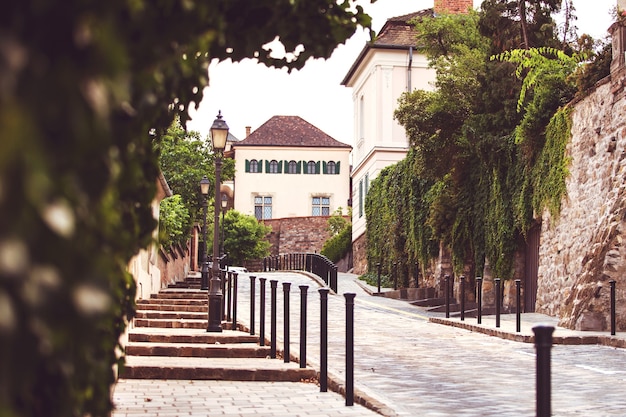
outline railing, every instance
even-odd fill
[[[337,267],[334,263],[324,256],[316,253],[290,253],[286,254],[269,256],[263,259],[263,272],[271,271],[290,270],[302,270],[313,273],[318,276],[337,294]]]

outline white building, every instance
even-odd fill
[[[367,43],[341,83],[347,87],[353,88],[355,146],[352,157],[352,196],[353,202],[352,233],[354,265],[354,272],[359,274],[367,271],[365,231],[366,227],[364,208],[364,202],[370,183],[382,169],[403,159],[408,151],[409,144],[403,127],[394,120],[393,113],[397,107],[399,98],[402,93],[419,89],[424,90],[432,90],[436,75],[434,70],[430,68],[425,56],[415,53],[416,41],[416,33],[410,21],[419,18],[432,18],[435,13],[431,8],[406,15],[392,18],[387,21],[374,41]],[[464,12],[472,7],[472,0],[436,0],[435,9],[451,12]]]
[[[340,207],[346,212],[350,197],[350,174],[349,155],[352,147],[334,139],[298,116],[274,116],[244,139],[233,144],[235,162],[234,199],[234,208],[243,214],[254,215],[258,220],[316,216],[328,216]]]

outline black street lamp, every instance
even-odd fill
[[[221,196],[221,206],[222,210],[221,211],[222,215],[221,230],[221,236],[220,245],[221,243],[220,252],[221,256],[225,255],[225,244],[224,223],[224,216],[227,209],[228,203],[228,199],[227,195],[223,193]]]
[[[203,248],[201,262],[202,262],[201,279],[201,290],[208,290],[208,270],[207,247],[207,226],[208,196],[210,182],[205,175],[200,182],[200,188],[204,199],[203,203],[204,213],[204,219],[202,231],[203,233]]]
[[[223,119],[220,110],[211,127],[211,136],[215,160],[215,185],[213,246],[212,275],[210,281],[208,297],[208,323],[207,332],[222,332],[222,299],[221,284],[219,266],[219,228],[221,169],[222,162],[221,155],[225,148],[229,128]]]

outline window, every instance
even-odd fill
[[[312,216],[330,216],[330,197],[323,197],[317,196],[312,198]]]
[[[299,173],[297,161],[292,160],[288,162],[288,173],[291,174],[295,174]]]
[[[246,160],[245,163],[245,172],[254,173],[259,173],[260,171],[261,163],[255,159],[251,159],[253,160]]]
[[[315,162],[313,161],[308,161],[306,171],[307,174],[315,174]]]
[[[359,111],[358,140],[359,146],[363,143],[364,139],[365,129],[365,103],[364,96],[361,96],[359,102]]]
[[[326,164],[327,170],[326,168],[326,173],[329,174],[333,175],[336,174],[336,165],[334,161],[330,161]]]
[[[363,180],[362,178],[359,182],[359,191],[358,200],[359,208],[358,206],[359,212],[359,217],[363,217],[363,198],[364,200],[363,191]]]
[[[275,160],[271,160],[270,163],[268,173],[278,173],[278,162]]]
[[[254,206],[255,216],[257,220],[268,219],[272,218],[272,196],[254,196]]]

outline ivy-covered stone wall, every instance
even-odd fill
[[[610,325],[610,280],[616,280],[617,296],[617,330],[626,330],[626,121],[626,100],[624,93],[626,70],[622,68],[600,83],[594,92],[576,104],[572,116],[572,136],[567,148],[567,154],[571,159],[567,181],[567,197],[563,200],[560,214],[556,219],[547,212],[543,213],[540,246],[536,311],[559,317],[561,326],[581,330],[607,330]]]

